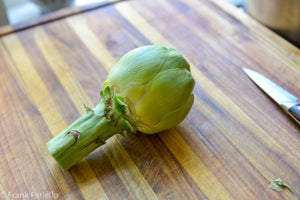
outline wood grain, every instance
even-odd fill
[[[37,199],[35,195],[50,195],[48,199],[237,199],[300,199],[300,169],[299,126],[287,115],[267,96],[253,84],[243,72],[242,67],[251,68],[267,76],[295,95],[300,96],[299,86],[300,75],[299,50],[228,4],[215,0],[208,1],[204,0],[149,0],[137,1],[132,0],[117,3],[53,21],[5,35],[0,38],[0,167],[0,199],[14,199],[22,194],[25,199]],[[62,171],[48,152],[45,145],[48,140],[57,134],[84,112],[84,103],[93,107],[99,99],[99,93],[109,71],[124,53],[136,47],[150,44],[158,44],[174,46],[190,61],[192,73],[196,81],[195,91],[195,102],[187,118],[179,126],[155,135],[143,135],[115,136],[67,172]],[[287,190],[278,193],[268,188],[269,183],[279,177],[291,187],[294,193]]]

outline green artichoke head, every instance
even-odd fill
[[[124,55],[120,60],[112,69],[103,85],[110,85],[115,94],[123,96],[132,116],[134,119],[136,129],[147,134],[153,134],[168,129],[177,125],[186,117],[192,106],[194,98],[192,92],[195,82],[190,72],[190,68],[189,64],[181,54],[173,48],[165,46],[154,45],[150,45],[137,48]]]

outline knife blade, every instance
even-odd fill
[[[300,104],[297,102],[298,98],[287,91],[272,81],[261,74],[253,70],[247,68],[243,68],[243,70],[251,80],[267,94],[277,103],[282,107],[284,111],[288,113],[296,122],[300,124]]]

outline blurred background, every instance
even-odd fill
[[[85,5],[99,2],[103,2],[105,0],[0,0],[0,25],[5,25],[9,24],[13,25],[18,24],[23,22],[52,12],[64,8],[68,7],[81,6]]]
[[[250,15],[255,19],[288,40],[299,48],[300,46],[300,0],[224,0],[234,5],[244,12]],[[0,27],[4,25],[15,25],[23,22],[58,10],[63,8],[83,6],[95,3],[105,2],[109,0],[0,0]]]

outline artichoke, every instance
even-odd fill
[[[100,93],[101,100],[93,110],[86,106],[86,113],[80,117],[68,127],[48,142],[47,147],[49,151],[63,169],[67,170],[98,147],[104,144],[107,139],[114,135],[119,134],[125,135],[129,133],[135,133],[138,131],[147,134],[154,134],[173,127],[180,123],[186,117],[192,106],[194,98],[192,92],[195,82],[190,72],[190,68],[189,64],[181,54],[173,48],[165,46],[152,45],[137,48],[124,55],[120,60],[112,69],[103,85],[103,88]]]

